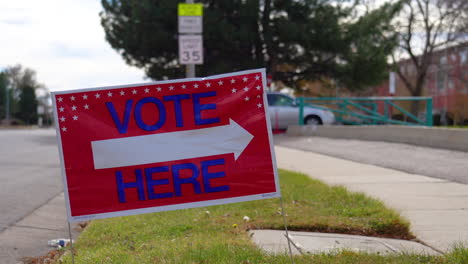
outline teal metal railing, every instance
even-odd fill
[[[299,111],[299,125],[304,125],[304,108],[306,106],[330,111],[334,112],[336,121],[345,124],[357,125],[370,124],[376,125],[381,124],[412,125],[433,126],[432,112],[433,104],[432,97],[354,97],[344,98],[334,97],[308,98],[298,97]],[[425,103],[425,113],[424,117],[420,118],[406,110],[401,104],[410,103],[414,102]],[[391,118],[395,112],[401,116],[401,120]]]

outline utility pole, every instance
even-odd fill
[[[5,84],[5,118],[6,124],[9,124],[10,118],[10,102],[9,95],[8,82],[6,86]]]

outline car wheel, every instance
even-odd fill
[[[304,122],[305,125],[321,125],[323,124],[321,119],[319,118],[321,117],[315,116],[310,116],[306,117],[306,118]]]

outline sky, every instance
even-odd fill
[[[58,91],[115,85],[148,82],[144,78],[143,70],[128,66],[121,57],[106,41],[104,31],[100,24],[99,13],[102,9],[99,0],[15,0],[13,1],[0,1],[0,70],[8,66],[19,64],[31,68],[37,72],[37,80],[46,86],[51,91]]]

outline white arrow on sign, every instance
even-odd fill
[[[230,124],[222,126],[208,128],[157,134],[95,141],[91,141],[95,169],[101,169],[154,163],[216,155],[234,153],[235,159],[237,160],[254,136],[230,118]]]

